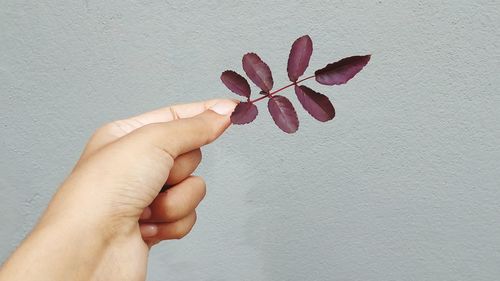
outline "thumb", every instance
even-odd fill
[[[236,106],[236,102],[229,100],[221,100],[202,113],[193,117],[189,118],[180,119],[168,122],[149,124],[133,132],[124,138],[123,141],[131,142],[128,145],[141,147],[152,145],[168,153],[173,159],[182,154],[193,150],[212,142],[220,136],[230,126],[230,115]],[[136,151],[141,151],[141,149],[133,149]]]

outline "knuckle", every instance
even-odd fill
[[[127,134],[142,126],[142,123],[137,122],[136,120],[130,119],[120,119],[122,120],[111,121],[113,122],[106,123],[97,129],[95,131],[93,135],[94,138],[103,136],[107,135],[120,136]]]
[[[189,232],[190,229],[188,227],[184,226],[178,226],[180,227],[176,227],[173,237],[176,239],[181,239],[185,237]]]
[[[163,204],[164,206],[163,205],[164,211],[163,209],[164,216],[167,221],[173,221],[177,220],[182,217],[183,213],[183,209],[176,200],[175,200],[170,196],[167,195]],[[167,193],[168,195],[168,191],[167,189]]]
[[[158,128],[159,124],[157,123],[149,123],[151,124],[146,124],[142,126],[137,130],[139,130],[147,132],[151,131],[158,130]]]
[[[99,136],[104,134],[108,134],[112,132],[116,126],[115,123],[116,121],[112,122],[110,122],[105,124],[101,126],[95,130],[93,135],[95,136]]]
[[[191,175],[191,179],[194,181],[195,181],[196,184],[201,185],[206,185],[206,183],[203,177],[199,176],[197,176],[193,175],[192,177]]]
[[[171,199],[171,196],[168,196],[169,191],[168,190],[164,192],[166,192],[166,196],[163,204],[164,206],[165,214],[166,214],[170,217],[175,214],[176,208],[174,200]]]
[[[202,178],[201,186],[200,184],[201,190],[201,198],[203,199],[206,195],[207,185],[206,187],[206,183]]]
[[[191,176],[191,178],[194,182],[192,183],[199,187],[201,187],[201,189],[206,190],[206,183],[204,179],[202,177],[198,176]]]
[[[196,149],[194,153],[194,157],[197,163],[199,164],[201,162],[202,158],[202,154],[201,149],[197,148],[199,149]]]
[[[195,210],[193,213],[192,221],[189,229],[189,231],[190,231],[196,222],[197,220],[197,214]]]
[[[92,134],[89,139],[88,144],[90,145],[95,144],[99,144],[115,135],[116,135],[117,128],[114,121],[103,125],[96,129]]]
[[[179,224],[175,229],[174,238],[177,239],[181,239],[188,235],[196,222],[197,218],[196,212],[194,212],[192,216],[190,218],[191,220],[186,224]]]
[[[177,239],[181,239],[185,237],[190,232],[185,228],[184,228],[177,230],[177,231],[175,235],[176,240]]]

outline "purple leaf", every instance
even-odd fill
[[[323,68],[316,71],[315,74],[315,78],[318,83],[326,85],[337,85],[344,84],[354,77],[357,73],[363,69],[370,59],[371,55],[366,55],[364,56],[355,56],[349,57],[328,65]]]
[[[296,82],[301,75],[303,75],[309,64],[309,61],[312,54],[313,48],[312,40],[308,35],[304,35],[296,40],[292,45],[289,56],[287,68],[288,76],[291,82]]]
[[[335,110],[333,106],[328,97],[311,89],[307,87],[302,85],[303,86],[295,86],[295,92],[299,101],[307,112],[318,121],[325,122],[334,118],[335,114]]]
[[[222,73],[220,78],[226,87],[234,93],[244,97],[250,98],[251,90],[249,85],[246,79],[237,73],[231,70],[227,70]]]
[[[242,63],[243,68],[245,72],[250,79],[256,85],[261,89],[266,92],[268,92],[272,89],[273,85],[273,80],[271,71],[268,65],[262,61],[258,55],[254,53],[248,53],[243,56]]]
[[[298,116],[291,102],[287,98],[283,96],[276,95],[269,99],[268,104],[268,108],[271,115],[274,121],[278,127],[282,130],[287,133],[293,133],[297,131],[299,124]]]
[[[258,113],[258,111],[256,105],[250,102],[240,102],[235,108],[235,109],[231,115],[230,119],[233,124],[246,124],[252,122],[256,117]]]

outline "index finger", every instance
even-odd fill
[[[212,142],[222,134],[230,124],[230,115],[237,103],[230,100],[222,100],[203,112],[193,117],[174,120],[170,122],[154,123],[145,126],[124,137],[123,142],[135,148],[128,151],[136,151],[141,154],[142,148],[154,146],[167,153],[173,159],[182,154],[193,150]]]
[[[205,101],[186,104],[182,104],[165,107],[148,112],[128,118],[114,121],[102,127],[95,133],[87,144],[84,151],[80,157],[83,158],[92,154],[99,149],[136,130],[148,124],[166,122],[195,116],[203,112],[209,108],[222,101],[225,99],[213,99]]]

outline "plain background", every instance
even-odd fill
[[[314,39],[314,51],[308,73],[344,56],[372,53],[372,62],[346,86],[329,87],[307,84],[332,98],[337,110],[337,118],[325,124],[314,121],[299,105],[300,129],[294,136],[281,132],[271,121],[264,103],[259,105],[261,114],[252,125],[233,127],[220,140],[204,149],[204,162],[196,173],[206,178],[209,194],[199,208],[199,221],[190,235],[181,241],[164,242],[152,250],[148,280],[497,280],[500,275],[500,31],[500,1],[159,1],[97,1],[93,0],[47,1],[6,0],[0,2],[0,229],[0,261],[4,260],[32,227],[59,184],[70,171],[89,135],[103,123],[171,104],[232,96],[218,79],[224,69],[241,70],[241,56],[248,51],[258,52],[274,72],[276,87],[287,82],[286,63],[290,45],[298,37],[307,33]],[[293,92],[287,92],[297,106]]]

